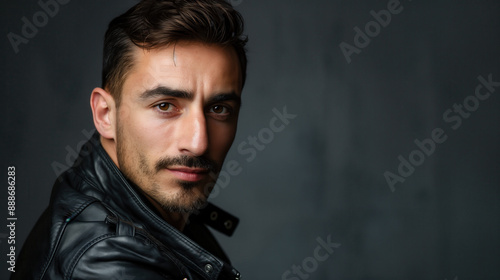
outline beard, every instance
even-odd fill
[[[153,187],[148,195],[157,202],[160,207],[167,213],[185,213],[189,214],[194,213],[203,208],[204,208],[207,203],[208,196],[204,195],[200,196],[193,194],[191,190],[195,187],[184,186],[191,182],[184,182],[182,186],[183,190],[182,191],[171,196],[166,196],[161,192],[160,187],[156,186]]]
[[[209,194],[215,183],[217,176],[207,176],[207,179],[196,182],[185,181],[172,178],[166,182],[161,183],[156,180],[160,172],[164,172],[166,168],[173,166],[181,166],[193,168],[202,168],[208,170],[210,174],[217,174],[219,169],[214,161],[202,156],[192,156],[182,155],[174,157],[164,157],[159,159],[153,164],[149,164],[146,156],[130,142],[125,139],[120,125],[118,125],[116,145],[117,151],[117,158],[120,169],[126,178],[136,185],[141,192],[154,201],[166,212],[183,213],[193,213],[202,208],[206,205]],[[172,189],[178,190],[173,193]]]
[[[154,198],[162,198],[155,201],[159,203],[162,209],[167,212],[188,213],[194,212],[205,207],[211,188],[214,185],[215,179],[213,179],[208,182],[192,182],[180,180],[175,180],[175,183],[181,187],[181,192],[178,192],[176,195],[169,197],[162,195],[161,188],[157,183],[153,183],[153,187],[150,195]],[[200,168],[207,169],[212,175],[217,173],[216,163],[204,157],[197,157],[182,155],[175,157],[166,157],[157,161],[155,165],[155,171],[157,173],[171,166],[183,166],[193,168]],[[199,190],[202,189],[202,196],[197,195],[195,190]],[[147,166],[145,163],[140,165],[142,170]]]

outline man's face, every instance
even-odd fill
[[[151,50],[135,49],[134,54],[135,63],[123,85],[121,103],[116,116],[116,143],[117,159],[119,167],[126,177],[137,185],[147,197],[169,212],[190,212],[202,206],[206,201],[210,188],[214,183],[233,140],[236,132],[241,93],[241,80],[239,62],[235,51],[231,48],[192,42],[180,42],[166,48]]]

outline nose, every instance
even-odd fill
[[[179,134],[180,136],[178,140],[179,145],[179,149],[181,153],[186,154],[193,156],[200,156],[206,153],[208,148],[208,134],[207,127],[206,118],[205,114],[203,110],[190,110],[189,112],[185,113],[180,124],[178,128]]]

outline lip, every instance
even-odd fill
[[[206,177],[208,173],[207,169],[196,168],[182,167],[175,168],[177,167],[166,168],[169,171],[180,180],[186,181],[193,182],[199,181]]]

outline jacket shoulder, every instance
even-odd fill
[[[82,212],[68,223],[62,235],[60,244],[57,249],[56,256],[52,264],[52,270],[55,275],[48,275],[47,279],[56,279],[57,274],[62,275],[61,279],[132,279],[138,275],[145,279],[168,279],[172,277],[179,279],[186,277],[188,272],[184,271],[183,267],[172,252],[155,239],[144,229],[139,226],[124,220],[100,202],[95,202],[86,207]]]

